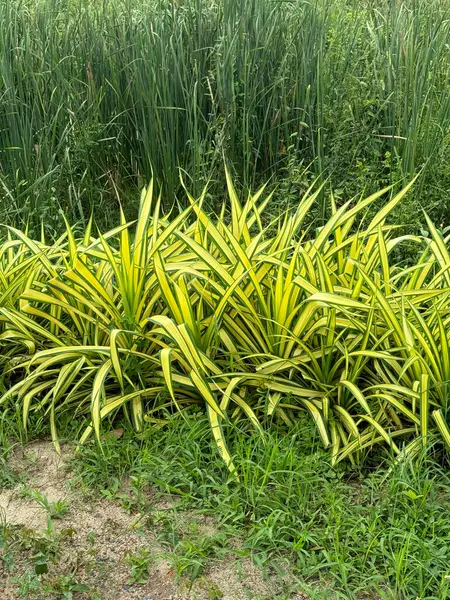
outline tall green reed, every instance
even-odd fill
[[[117,211],[116,188],[130,192],[159,172],[167,206],[175,202],[179,188],[179,166],[191,175],[194,193],[210,178],[212,185],[224,185],[218,178],[224,157],[245,187],[251,187],[273,175],[274,182],[288,176],[290,164],[310,164],[315,176],[330,177],[335,186],[348,185],[363,174],[368,187],[408,176],[425,166],[422,186],[434,185],[440,192],[450,189],[447,146],[450,121],[449,58],[450,8],[439,0],[372,0],[368,2],[335,0],[291,1],[261,0],[116,0],[93,3],[87,0],[5,0],[0,6],[0,209],[2,220],[39,222],[42,217],[49,227],[57,227],[59,206],[85,221],[93,209],[102,220],[112,220]],[[325,203],[318,209],[325,218]]]

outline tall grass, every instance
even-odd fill
[[[408,176],[426,165],[423,185],[427,187],[427,204],[450,188],[447,164],[450,117],[449,82],[449,7],[441,0],[400,2],[396,0],[357,1],[191,0],[169,2],[161,0],[94,2],[84,0],[5,0],[0,7],[0,161],[2,216],[18,222],[43,219],[49,228],[57,225],[59,207],[86,221],[92,209],[110,225],[117,213],[116,188],[130,192],[157,172],[170,205],[180,192],[178,166],[190,174],[195,194],[210,177],[221,189],[224,155],[244,186],[250,187],[270,177],[289,178],[297,165],[312,163],[313,174],[330,175],[336,188],[347,186],[354,192]],[[324,197],[318,210],[325,219]],[[437,219],[446,213],[441,204]]]

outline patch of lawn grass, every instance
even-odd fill
[[[209,437],[209,424],[205,419],[194,415],[186,422],[172,419],[164,430],[146,430],[139,440],[126,430],[122,440],[108,438],[101,453],[94,445],[81,448],[74,462],[78,480],[88,487],[108,488],[125,479],[133,482],[128,494],[139,499],[135,507],[149,515],[148,526],[156,528],[178,574],[195,578],[202,574],[206,562],[216,560],[226,553],[251,557],[254,562],[268,570],[288,564],[303,589],[325,599],[331,589],[339,598],[377,597],[386,600],[417,598],[446,600],[450,589],[450,520],[450,473],[431,458],[388,465],[373,472],[368,468],[362,472],[331,469],[327,453],[322,450],[313,430],[307,423],[300,424],[294,435],[288,437],[274,429],[269,432],[264,445],[258,437],[234,429],[231,447],[242,478],[238,484],[230,477]],[[215,531],[206,533],[192,524],[192,512],[214,519]],[[150,485],[152,492],[146,495],[141,492]],[[165,507],[166,494],[170,497],[169,507]]]

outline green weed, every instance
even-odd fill
[[[49,501],[46,495],[39,491],[38,489],[27,486],[23,486],[20,491],[21,496],[25,498],[29,498],[34,500],[47,511],[49,518],[59,519],[64,517],[67,513],[69,508],[67,501],[63,499],[59,499],[54,502]]]
[[[149,573],[149,568],[153,561],[152,553],[146,548],[140,548],[135,552],[128,552],[125,558],[126,563],[130,568],[130,578],[129,583],[132,584],[136,583],[140,584],[144,584],[148,581]]]

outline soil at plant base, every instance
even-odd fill
[[[270,600],[282,593],[280,580],[275,577],[268,579],[248,558],[224,560],[210,564],[202,577],[188,587],[183,581],[176,583],[170,562],[162,556],[168,553],[157,542],[155,533],[143,523],[147,515],[127,513],[121,505],[112,500],[99,498],[67,484],[71,477],[68,461],[72,453],[71,447],[64,447],[61,456],[56,453],[51,442],[35,442],[12,453],[8,465],[14,472],[26,477],[26,484],[21,483],[10,489],[0,490],[0,513],[3,529],[3,537],[9,539],[0,551],[0,600],[71,598],[75,600],[213,600],[221,598],[225,600]],[[130,580],[131,569],[128,557],[130,553],[136,554],[141,550],[151,554],[147,583],[134,583]],[[67,511],[60,519],[52,518],[49,526],[47,509],[23,490],[36,490],[51,503],[63,499],[67,504]],[[46,553],[51,548],[51,559],[46,563],[47,573],[35,575],[36,554],[43,546]],[[26,576],[30,574],[41,586],[40,590],[26,589]],[[66,582],[66,595],[41,590],[58,590],[62,582]],[[307,597],[298,593],[289,596],[290,600],[300,600]],[[212,520],[204,519],[203,527],[214,527]],[[82,592],[75,589],[78,584],[84,586]],[[72,589],[68,583],[73,582]]]

